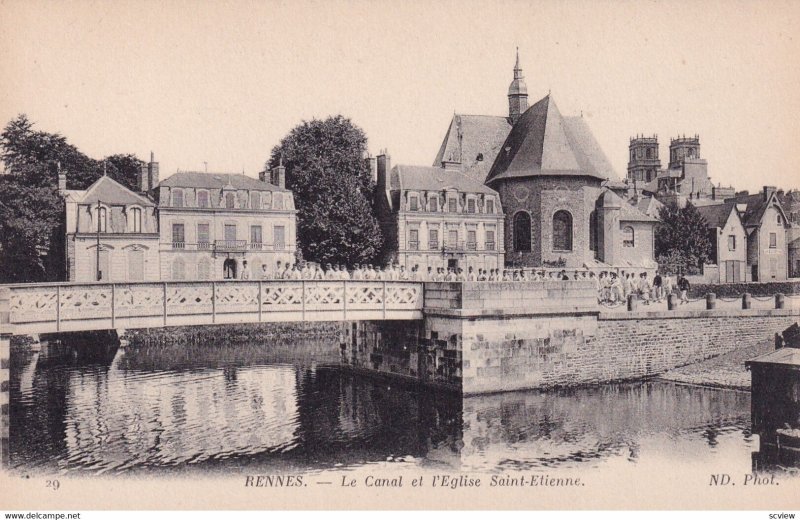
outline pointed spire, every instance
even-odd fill
[[[514,79],[523,79],[522,70],[520,66],[519,53],[519,49],[520,48],[516,47],[516,60],[515,65],[513,70],[514,72]]]

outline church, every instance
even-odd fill
[[[612,191],[608,184],[619,183],[619,179],[582,116],[565,116],[561,114],[552,95],[547,95],[529,107],[527,86],[517,57],[508,93],[509,116],[454,115],[434,161],[434,167],[459,170],[464,174],[497,192],[505,214],[504,225],[505,265],[517,267],[550,267],[643,270],[651,271],[657,267],[654,257],[654,229],[657,221]]]

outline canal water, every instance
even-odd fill
[[[89,359],[68,351],[58,355],[18,351],[12,354],[11,408],[11,463],[15,471],[31,474],[110,475],[165,474],[193,472],[230,474],[361,469],[365,467],[476,472],[546,471],[552,473],[592,473],[598,476],[655,472],[668,465],[677,472],[709,472],[747,473],[752,470],[753,451],[758,451],[758,437],[751,434],[749,393],[677,385],[663,382],[641,382],[549,391],[518,392],[465,398],[449,393],[356,374],[338,366],[338,346],[317,340],[298,343],[153,346],[108,350]]]

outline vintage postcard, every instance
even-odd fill
[[[800,5],[792,1],[297,1],[4,1],[0,2],[0,442],[0,508],[4,511],[345,509],[724,510],[800,510],[800,174],[794,154],[800,135]]]

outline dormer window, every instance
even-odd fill
[[[418,197],[416,196],[411,196],[409,200],[409,205],[410,211],[418,211],[419,207],[418,202]]]
[[[142,212],[141,208],[135,207],[130,209],[130,214],[131,232],[136,233],[141,233],[142,229]]]
[[[174,189],[172,192],[172,207],[184,207],[184,195],[182,189]]]
[[[250,197],[250,208],[253,209],[261,209],[261,202],[260,193],[258,192],[251,192]]]
[[[432,212],[437,212],[438,210],[438,198],[436,197],[431,197],[429,201],[429,211]]]
[[[490,198],[486,200],[486,213],[490,214],[494,214],[495,210],[494,209],[494,200]]]
[[[475,213],[476,211],[475,200],[471,198],[467,200],[467,213]]]
[[[197,192],[197,197],[198,207],[205,208],[209,207],[209,195],[208,191],[202,190]]]
[[[457,200],[454,198],[449,198],[448,201],[448,211],[452,213],[458,212],[457,211]]]
[[[107,232],[107,208],[100,206],[102,207],[95,207],[93,212],[95,219],[95,232]]]
[[[230,192],[225,194],[225,205],[227,209],[234,209],[235,207],[235,194]]]

